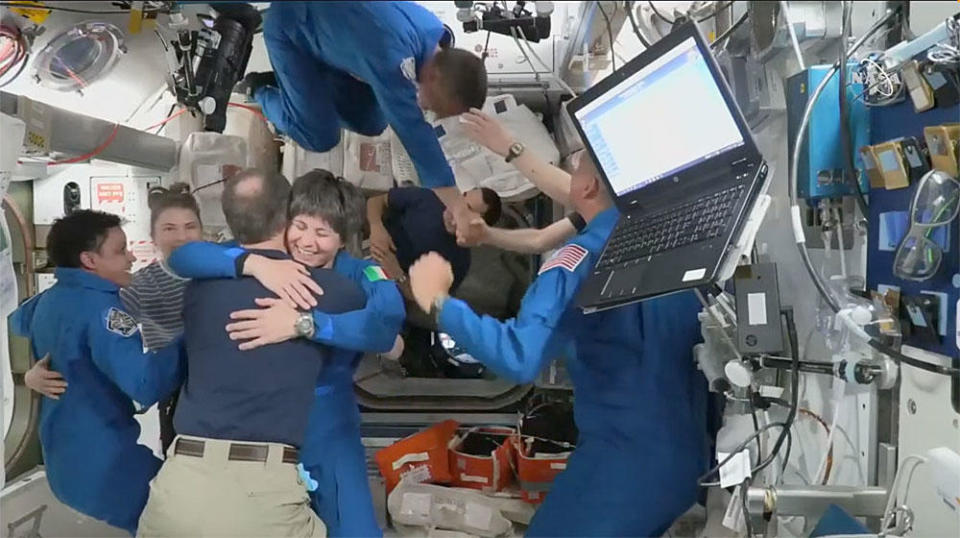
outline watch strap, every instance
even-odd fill
[[[298,318],[295,325],[295,331],[298,336],[310,339],[316,332],[316,324],[311,313],[307,312],[308,313],[302,313]]]
[[[509,148],[507,156],[505,158],[505,162],[509,163],[513,160],[520,156],[525,150],[525,146],[521,143],[515,141]]]

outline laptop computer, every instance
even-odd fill
[[[766,180],[767,166],[706,42],[694,22],[682,25],[571,102],[567,109],[621,214],[588,280],[581,287],[577,304],[589,313],[657,296],[716,282],[717,275]]]

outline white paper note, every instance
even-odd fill
[[[752,472],[749,451],[745,449],[736,454],[725,464],[720,469],[720,484],[722,488],[734,486],[741,483],[747,478],[751,477]],[[717,452],[717,456],[718,462],[725,461],[729,454]]]

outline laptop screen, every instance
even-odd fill
[[[647,186],[743,144],[744,139],[695,39],[690,37],[574,113],[615,194],[621,196]]]

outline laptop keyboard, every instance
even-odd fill
[[[634,219],[623,219],[610,240],[597,266],[598,269],[606,269],[621,264],[701,241],[712,239],[720,235],[726,227],[734,206],[744,193],[745,186],[741,184],[715,193],[708,194],[696,200],[675,208],[656,214]]]

